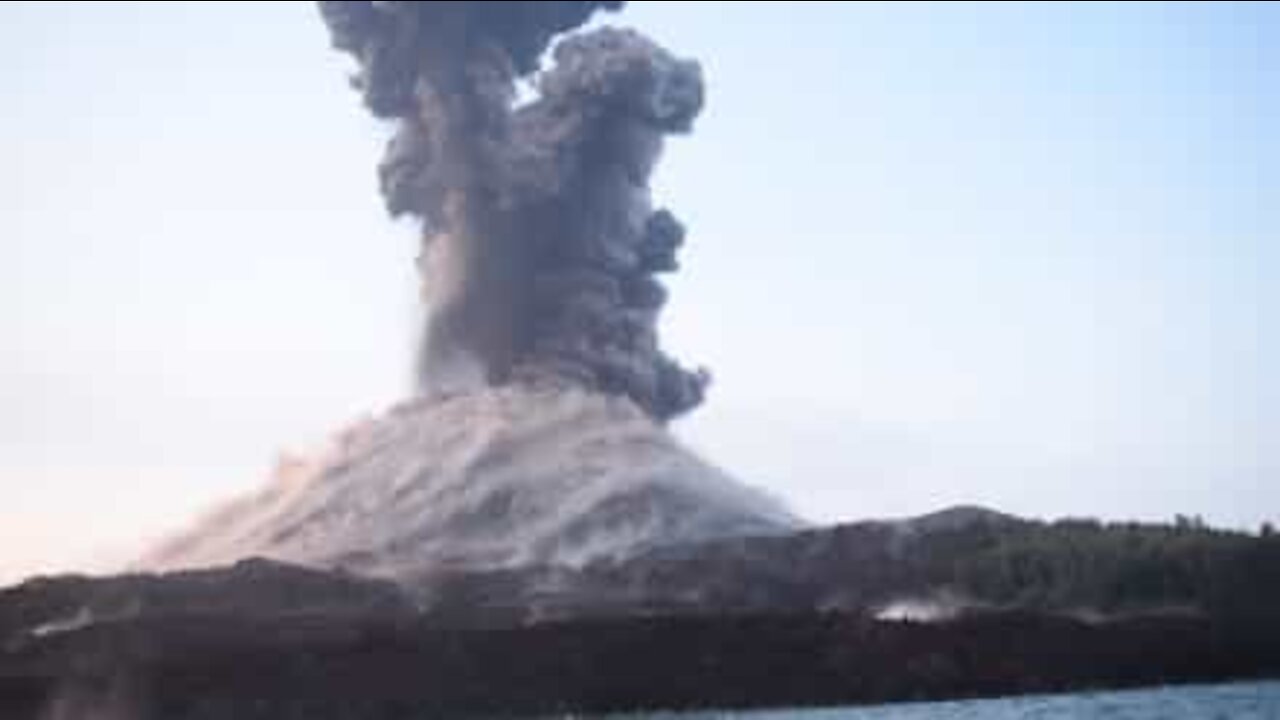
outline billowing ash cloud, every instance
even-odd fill
[[[668,419],[699,404],[709,378],[704,371],[688,372],[660,350],[655,323],[667,296],[655,274],[673,271],[685,230],[671,213],[652,207],[647,183],[666,134],[688,131],[704,100],[699,65],[676,58],[636,32],[608,28],[566,37],[555,46],[553,67],[534,76],[539,60],[556,36],[581,25],[598,9],[618,9],[620,2],[320,2],[334,45],[356,57],[361,70],[354,80],[372,114],[397,123],[378,172],[389,213],[420,217],[424,228],[419,264],[429,311],[419,370],[424,391],[457,389],[470,383],[498,384],[521,379],[559,378],[631,398],[655,418]],[[537,98],[516,107],[516,81],[533,75]]]

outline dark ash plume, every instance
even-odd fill
[[[424,228],[420,266],[429,313],[419,372],[424,391],[433,391],[475,382],[498,384],[520,379],[560,378],[631,398],[655,418],[665,420],[699,405],[709,376],[685,370],[660,350],[655,322],[667,296],[655,274],[673,271],[685,230],[671,213],[652,207],[647,183],[666,134],[687,132],[703,103],[703,87],[699,65],[676,58],[637,33],[609,28],[564,38],[554,49],[554,66],[535,77],[536,100],[515,108],[516,79],[531,76],[556,35],[580,26],[598,9],[617,9],[621,2],[320,2],[334,45],[356,57],[361,70],[353,81],[374,116],[396,120],[396,130],[378,170],[388,212],[420,217]]]

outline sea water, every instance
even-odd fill
[[[746,720],[1140,720],[1280,720],[1280,681],[1165,687],[1138,690],[1029,696],[980,700],[899,704],[851,708],[802,709],[741,712],[714,711],[682,713],[647,713],[611,716],[615,720],[715,720],[731,718]]]

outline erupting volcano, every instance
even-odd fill
[[[667,432],[664,423],[701,403],[710,375],[680,366],[660,348],[656,322],[668,294],[655,275],[675,270],[685,230],[672,213],[652,206],[648,183],[667,134],[689,131],[705,99],[700,66],[670,54],[634,31],[609,28],[571,34],[598,10],[617,10],[619,2],[320,2],[335,47],[354,56],[360,69],[352,81],[371,113],[396,127],[378,171],[382,195],[391,216],[410,215],[422,222],[419,267],[427,316],[419,352],[417,396],[378,419],[344,432],[318,457],[283,467],[263,491],[218,510],[147,557],[144,567],[213,565],[255,555],[405,579],[456,568],[486,569],[624,558],[656,545],[728,535],[765,534],[794,528],[798,522],[782,507],[691,455]],[[517,87],[529,81],[533,98],[517,103]],[[552,63],[540,68],[549,47]]]

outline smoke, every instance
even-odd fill
[[[932,597],[896,599],[877,609],[873,616],[878,620],[887,621],[904,621],[920,623],[930,623],[943,622],[955,619],[967,611],[977,606],[972,602],[944,593]]]
[[[428,314],[419,363],[421,390],[434,393],[526,380],[557,380],[631,398],[651,416],[663,421],[699,405],[710,376],[683,368],[659,348],[656,323],[667,294],[655,275],[674,270],[685,229],[669,211],[653,208],[647,183],[667,134],[688,132],[704,101],[700,66],[674,57],[636,32],[608,28],[566,37],[555,46],[552,67],[536,75],[540,58],[558,35],[581,25],[598,9],[618,10],[621,2],[319,2],[335,47],[353,55],[361,68],[353,81],[373,115],[395,121],[395,131],[377,170],[387,211],[420,218],[423,229],[419,266]],[[516,81],[533,76],[536,99],[515,107]]]

